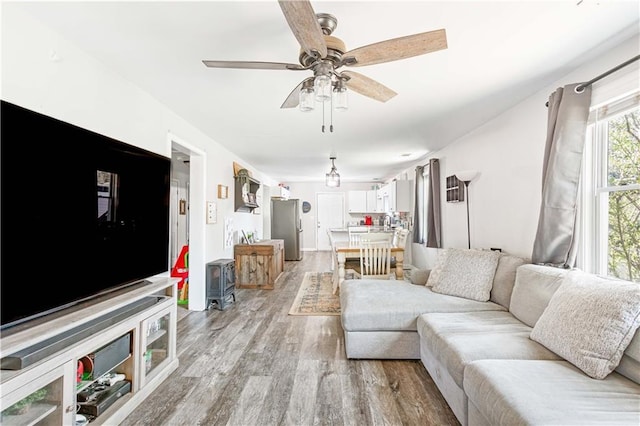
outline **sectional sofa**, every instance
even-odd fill
[[[341,314],[347,357],[351,359],[420,359],[454,413],[462,425],[640,425],[640,305],[640,284],[601,277],[579,271],[530,264],[526,259],[499,253],[476,250],[445,249],[440,255],[425,284],[414,284],[406,281],[346,280],[340,288]]]

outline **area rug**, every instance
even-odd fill
[[[304,277],[288,315],[317,315],[321,316],[334,315],[340,315],[340,309],[339,296],[333,294],[332,272],[307,272]]]

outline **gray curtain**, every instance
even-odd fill
[[[440,182],[439,159],[431,159],[429,162],[429,170],[427,215],[426,234],[427,236],[426,247],[441,248],[441,213],[440,190]]]
[[[548,106],[548,118],[547,137],[543,165],[542,188],[542,199],[537,231],[532,256],[532,263],[547,264],[559,267],[570,268],[575,265],[577,250],[576,232],[577,206],[578,193],[587,122],[591,100],[591,86],[585,88],[578,94],[574,88],[580,84],[573,84],[559,88],[550,95]]]
[[[423,174],[424,166],[417,166],[415,170],[415,182],[414,205],[414,213],[413,234],[412,239],[413,243],[423,244],[422,224],[424,223],[424,178]]]

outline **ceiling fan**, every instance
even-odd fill
[[[357,72],[347,70],[339,71],[343,66],[350,67],[366,66],[409,58],[447,48],[446,34],[444,29],[421,33],[387,40],[350,50],[347,50],[343,41],[331,35],[337,26],[337,19],[332,15],[324,13],[316,14],[310,2],[306,0],[279,0],[279,4],[288,23],[301,48],[299,59],[300,64],[269,62],[202,60],[205,65],[212,68],[231,68],[304,71],[312,70],[315,76],[307,78],[297,85],[285,100],[280,108],[293,108],[299,105],[304,111],[306,102],[314,96],[319,100],[330,99],[332,91],[339,94],[347,88],[355,92],[378,101],[385,102],[394,97],[397,93],[380,83]]]

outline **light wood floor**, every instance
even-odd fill
[[[329,271],[330,257],[328,252],[305,252],[303,260],[286,262],[285,271],[273,290],[236,289],[237,302],[224,311],[212,310],[201,312],[183,310],[179,316],[177,344],[180,367],[140,405],[121,425],[243,425],[460,425],[440,394],[420,361],[346,360],[340,316],[289,316],[288,312],[306,271]]]

